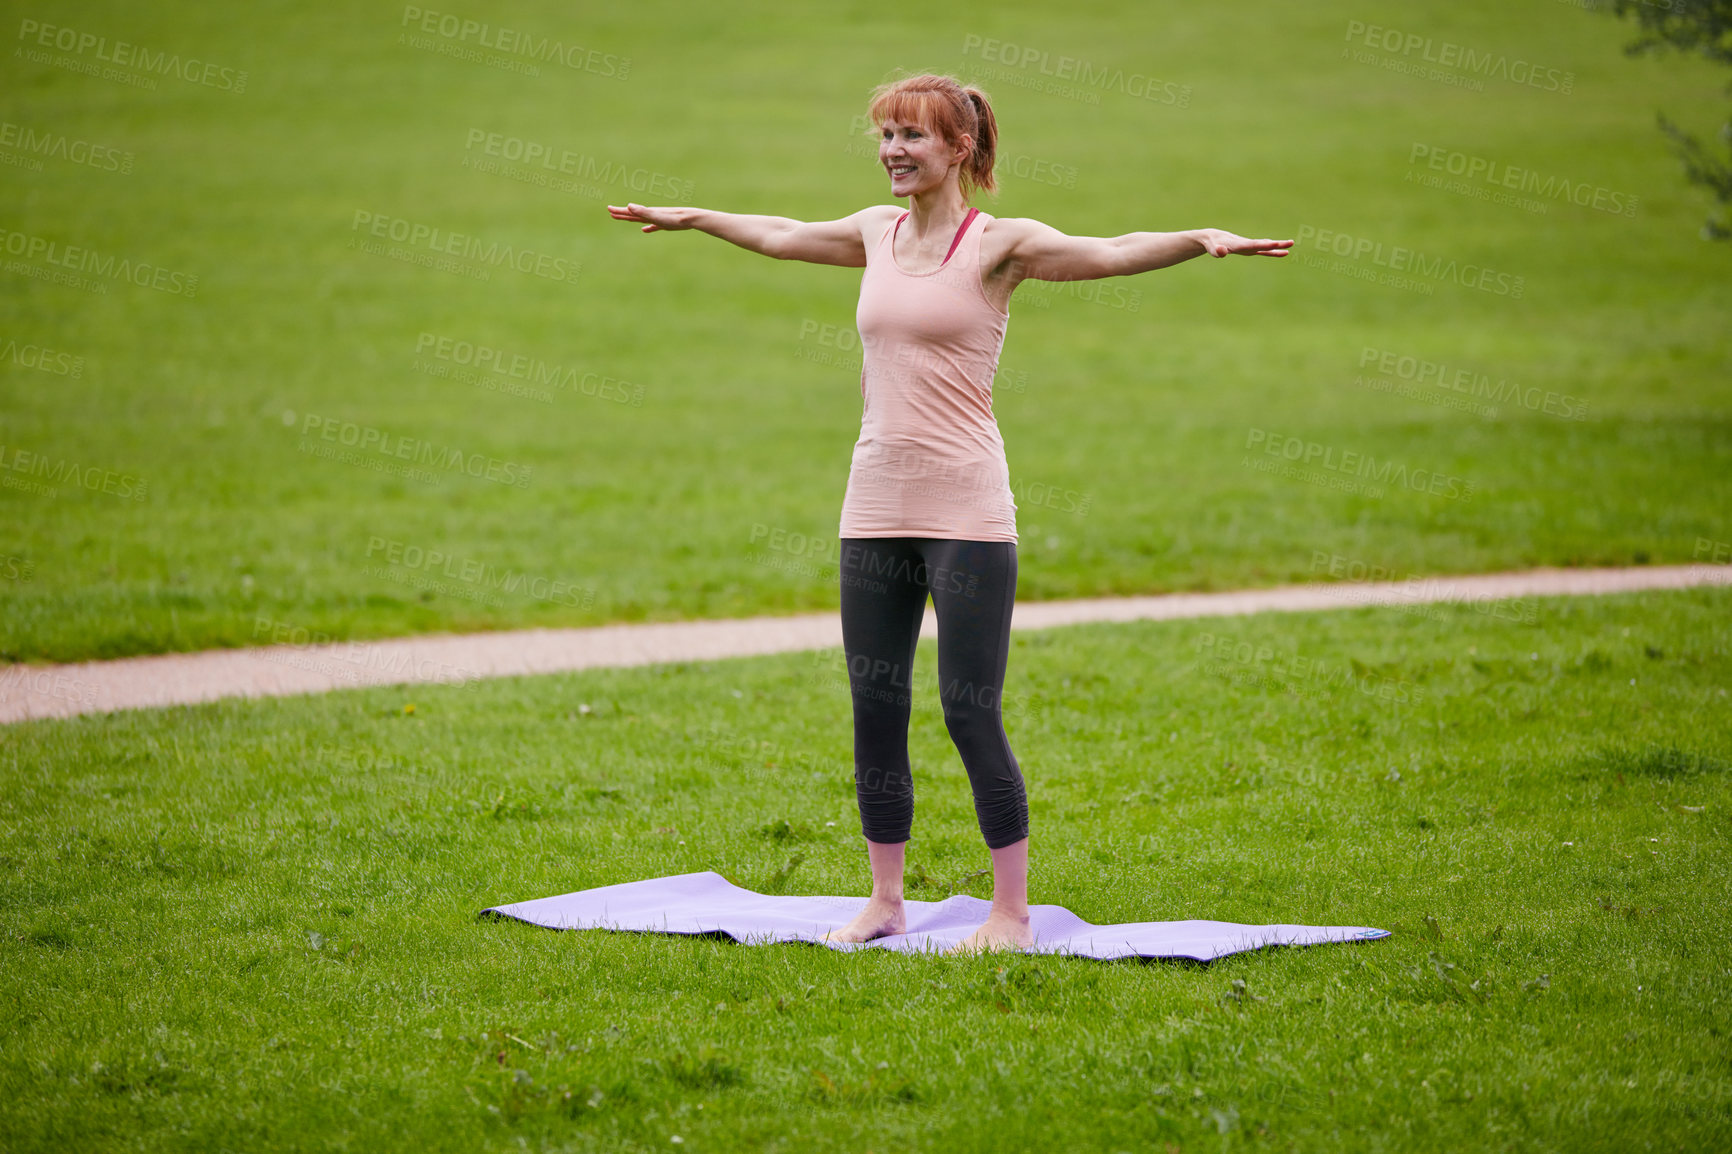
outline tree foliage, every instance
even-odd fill
[[[1687,52],[1698,52],[1716,63],[1732,65],[1732,0],[1613,0],[1612,9],[1619,17],[1635,16],[1642,34],[1625,49],[1629,55],[1639,55],[1670,47]]]
[[[1612,0],[1610,7],[1619,18],[1634,17],[1640,30],[1637,39],[1625,46],[1627,55],[1645,55],[1669,49],[1700,55],[1721,65],[1732,65],[1732,0]],[[1732,227],[1727,220],[1732,200],[1732,120],[1722,125],[1720,134],[1721,154],[1668,119],[1663,112],[1658,114],[1659,127],[1669,138],[1682,161],[1688,182],[1707,188],[1715,197],[1717,208],[1703,226],[1703,237],[1719,240],[1732,239]]]

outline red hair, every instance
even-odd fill
[[[963,134],[973,139],[973,153],[962,162],[958,180],[965,200],[976,187],[989,193],[997,192],[993,172],[997,137],[996,122],[985,93],[948,76],[924,74],[886,83],[874,91],[868,111],[869,119],[880,128],[886,120],[917,124],[937,133],[951,146],[960,146]]]

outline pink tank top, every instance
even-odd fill
[[[991,385],[1003,346],[1008,317],[987,299],[979,272],[979,239],[991,217],[971,208],[940,267],[927,274],[909,274],[894,260],[893,243],[906,211],[868,253],[857,309],[857,327],[863,346],[861,434],[854,449],[839,531],[840,538],[913,537],[1016,542],[1015,510],[1004,447],[991,405]]]

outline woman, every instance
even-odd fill
[[[1292,240],[1253,240],[1215,229],[1100,237],[1071,237],[1033,219],[994,218],[966,204],[974,189],[992,192],[997,127],[985,94],[945,76],[919,75],[880,86],[869,106],[892,196],[909,198],[909,207],[875,205],[833,222],[813,222],[685,207],[608,206],[614,219],[643,223],[643,233],[696,229],[765,256],[864,269],[856,321],[864,349],[862,433],[855,447],[840,523],[841,614],[853,705],[856,794],[874,883],[868,904],[830,939],[854,942],[905,932],[903,855],[913,816],[907,744],[912,668],[927,595],[933,596],[937,620],[940,694],[947,727],[969,775],[977,817],[993,861],[993,899],[988,919],[951,952],[1032,946],[1027,900],[1028,810],[1022,777],[1003,729],[999,698],[1006,670],[1016,577],[1015,511],[1004,450],[991,405],[991,385],[1003,344],[1011,294],[1024,279],[1068,281],[1141,273],[1203,255],[1286,255]]]

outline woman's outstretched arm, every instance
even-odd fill
[[[1220,257],[1237,254],[1284,257],[1294,242],[1290,240],[1250,239],[1218,229],[1202,229],[1173,232],[1137,232],[1109,238],[1069,236],[1041,222],[1025,218],[1007,218],[993,223],[1006,229],[1008,248],[1004,250],[1015,280],[1028,279],[1067,281],[1130,275],[1167,267],[1204,254]]]
[[[866,251],[862,227],[875,220],[883,225],[885,215],[899,211],[892,206],[874,206],[838,220],[823,222],[804,222],[782,217],[730,213],[692,207],[652,207],[632,204],[607,207],[614,219],[644,224],[643,233],[693,229],[712,235],[746,249],[773,258],[847,267],[865,267]]]

